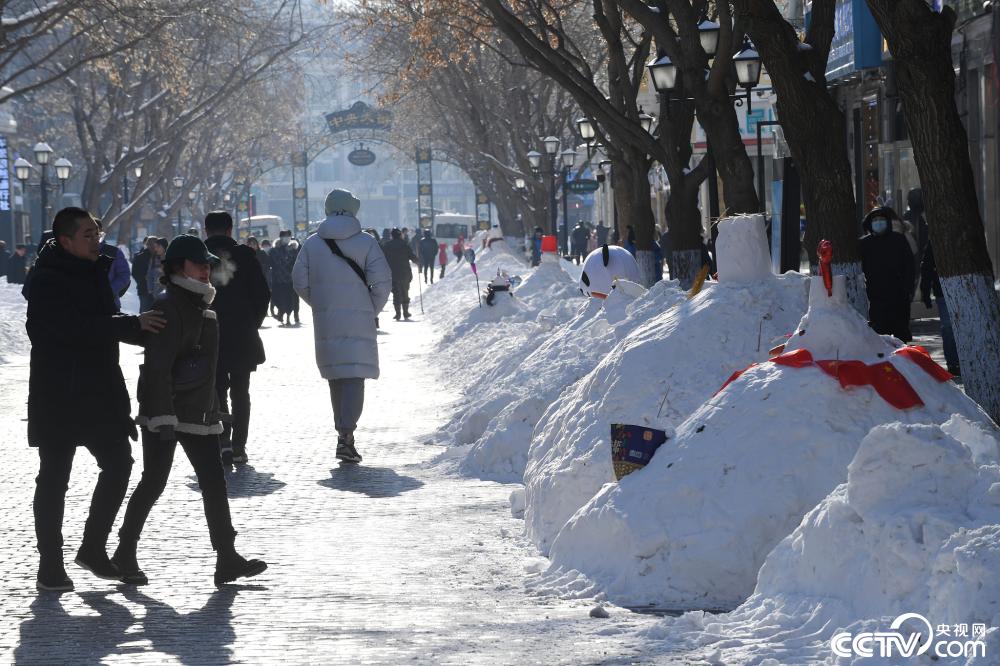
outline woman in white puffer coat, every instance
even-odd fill
[[[338,441],[336,457],[346,462],[361,462],[354,444],[354,433],[363,408],[365,379],[377,379],[379,375],[376,318],[384,307],[391,291],[391,271],[377,241],[363,232],[356,216],[361,202],[346,190],[333,190],[327,197],[325,205],[326,218],[315,233],[306,240],[293,267],[292,276],[295,291],[312,309],[317,364],[323,378],[329,381]]]

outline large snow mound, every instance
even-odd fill
[[[26,302],[20,293],[22,285],[8,284],[5,279],[0,281],[0,363],[8,362],[17,357],[27,355],[30,351],[30,345],[25,328],[26,310]]]
[[[470,412],[492,415],[483,432],[469,452],[461,470],[467,474],[510,482],[520,482],[523,477],[533,430],[546,411],[561,393],[591,371],[598,361],[607,355],[615,344],[647,320],[651,312],[663,311],[683,301],[686,296],[675,283],[660,282],[648,291],[638,287],[631,289],[613,289],[606,300],[588,299],[574,318],[556,328],[524,359],[516,364],[508,364],[510,371],[506,376],[492,383],[471,403]],[[521,288],[540,276],[535,272]],[[536,270],[546,270],[545,263]]]
[[[733,372],[753,362],[765,360],[772,340],[793,330],[806,309],[807,277],[792,273],[749,283],[710,283],[694,298],[664,310],[649,309],[633,315],[646,321],[631,332],[582,380],[562,394],[535,429],[525,476],[527,503],[525,517],[528,534],[544,553],[568,519],[606,484],[614,480],[610,456],[610,423],[627,423],[671,429],[707,400]]]
[[[980,624],[1000,628],[1000,484],[996,431],[956,415],[941,425],[916,425],[898,422],[875,427],[865,436],[847,469],[846,481],[834,488],[766,558],[753,596],[733,612],[715,617],[695,612],[665,623],[655,636],[680,650],[696,650],[720,663],[760,663],[762,659],[777,658],[782,663],[832,662],[831,638],[840,632],[886,631],[890,620],[905,613],[919,613],[935,627]],[[996,663],[1000,648],[995,628],[986,637],[986,657],[957,663]],[[899,659],[878,658],[857,660],[866,664],[901,663]]]
[[[870,364],[887,359],[921,396],[925,404],[902,411],[892,406],[868,385],[846,389],[816,366],[796,368],[766,362],[753,368],[690,415],[646,467],[615,484],[608,484],[571,518],[552,543],[550,577],[560,586],[581,572],[619,603],[687,609],[732,609],[749,597],[766,556],[820,500],[846,479],[848,466],[867,432],[884,423],[943,424],[956,414],[990,428],[990,418],[951,381],[941,382],[908,358],[895,355],[892,343],[871,331],[846,301],[841,279],[838,307],[812,307],[787,346],[810,350],[816,359],[845,358],[844,350],[867,352],[859,359]]]

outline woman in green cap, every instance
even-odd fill
[[[201,492],[212,545],[217,554],[215,581],[217,585],[263,572],[268,566],[261,560],[246,560],[236,552],[234,545],[236,533],[233,528],[218,438],[223,429],[215,385],[216,366],[218,355],[218,327],[215,314],[209,307],[216,293],[209,280],[212,268],[219,261],[198,237],[183,235],[171,241],[164,257],[162,279],[167,291],[152,307],[162,313],[167,325],[162,335],[148,336],[138,385],[139,417],[135,420],[142,427],[143,469],[141,480],[130,498],[119,534],[120,543],[112,559],[119,568],[125,583],[146,584],[147,578],[137,563],[136,550],[141,531],[153,506],[165,488],[177,443],[181,444],[196,474]]]

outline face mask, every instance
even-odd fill
[[[872,221],[871,226],[874,233],[877,234],[882,234],[886,232],[888,228],[889,224],[888,220],[884,218],[878,218],[873,220]]]

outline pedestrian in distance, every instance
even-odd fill
[[[215,382],[219,348],[219,333],[216,313],[210,307],[217,292],[210,282],[212,267],[220,262],[198,237],[184,234],[172,240],[165,255],[164,268],[165,295],[154,303],[154,309],[163,313],[167,325],[163,333],[147,339],[138,388],[139,414],[137,421],[142,430],[143,472],[139,483],[130,497],[119,533],[120,542],[112,560],[121,572],[121,581],[139,586],[149,581],[137,562],[137,544],[150,512],[165,488],[173,462],[176,447],[179,442],[195,472],[201,493],[212,546],[216,553],[215,583],[219,585],[263,572],[268,566],[261,560],[246,560],[235,550],[235,537],[219,445],[219,436],[223,431]]]
[[[152,251],[152,246],[155,241],[155,237],[147,236],[143,241],[143,247],[133,256],[131,268],[131,275],[135,282],[140,304],[140,312],[144,312],[150,309],[153,300],[149,292],[147,281],[148,271],[149,273]]]
[[[892,208],[878,207],[869,212],[863,220],[863,229],[868,233],[860,239],[860,247],[869,305],[869,324],[877,333],[892,335],[905,342],[911,341],[910,323],[910,307],[914,289],[915,273],[914,259],[910,245],[904,236],[893,229],[893,220],[899,217]]]
[[[219,258],[220,264],[213,269],[211,282],[217,291],[211,309],[216,313],[219,332],[219,350],[216,374],[216,386],[221,410],[224,415],[224,431],[220,439],[223,464],[245,464],[248,460],[246,449],[251,411],[250,392],[250,376],[265,359],[264,347],[258,331],[267,315],[271,296],[257,254],[250,245],[239,245],[232,236],[234,223],[231,215],[225,211],[214,211],[205,216],[204,228],[208,237],[204,243],[211,253]]]
[[[438,259],[440,266],[440,272],[439,279],[443,279],[445,274],[445,269],[448,261],[447,248],[446,243],[439,243],[439,250]]]
[[[294,267],[293,274],[296,292],[311,306],[313,314],[316,360],[322,377],[329,382],[336,430],[338,434],[336,457],[345,462],[358,463],[363,459],[357,451],[354,434],[363,409],[365,379],[377,379],[379,375],[376,318],[388,301],[393,276],[382,250],[375,239],[363,233],[357,217],[361,202],[348,191],[336,189],[328,194],[325,203],[326,218],[314,234],[307,239]]]
[[[109,270],[109,281],[117,309],[121,310],[121,297],[126,294],[131,283],[130,267],[128,261],[120,247],[106,242],[102,240],[100,247],[101,254],[112,260]],[[101,219],[94,217],[99,229],[103,238],[103,223]]]
[[[589,232],[583,221],[579,221],[572,231],[571,238],[571,254],[575,263],[579,265],[586,254],[587,243]]]
[[[13,284],[25,284],[27,273],[27,246],[24,244],[16,244],[14,253],[9,256],[6,263],[6,269],[5,273],[8,283]]]
[[[411,320],[411,315],[409,309],[409,289],[413,276],[410,262],[416,262],[417,258],[410,247],[403,238],[401,231],[397,228],[391,229],[390,240],[383,245],[382,249],[391,272],[391,287],[394,311],[394,320],[399,321],[401,316],[406,320]]]
[[[460,235],[452,247],[452,252],[456,259],[456,265],[460,264],[464,260],[465,242],[464,236]]]
[[[256,237],[251,236],[247,238],[246,244],[254,251],[255,255],[265,279],[266,284],[270,293],[272,282],[271,280],[272,266],[270,257],[264,246],[260,243]],[[266,239],[264,242],[267,243]]]
[[[277,313],[277,318],[283,325],[290,326],[292,322],[292,316],[295,315],[295,324],[299,324],[298,312],[299,308],[299,297],[293,288],[292,272],[299,250],[298,242],[292,238],[291,230],[281,230],[279,234],[279,238],[270,252],[270,256],[272,264],[272,297]]]
[[[100,253],[100,232],[91,214],[80,208],[64,208],[54,216],[54,238],[43,247],[33,272],[33,285],[28,297],[26,328],[31,344],[28,408],[28,445],[38,448],[40,464],[33,505],[39,562],[37,585],[40,590],[67,591],[74,588],[64,568],[62,527],[65,497],[77,446],[85,446],[96,460],[100,471],[75,563],[103,579],[120,579],[120,570],[107,558],[106,542],[127,489],[132,463],[129,437],[136,438],[130,400],[119,363],[119,343],[141,344],[146,339],[156,339],[166,320],[154,310],[138,316],[117,314],[108,277],[109,259]]]
[[[542,246],[542,241],[544,234],[542,227],[536,226],[533,233],[531,245],[531,266],[536,267],[541,264]]]
[[[961,374],[958,354],[949,311],[942,289],[931,245],[928,243],[924,251],[921,263],[920,291],[923,304],[929,309],[933,307],[932,296],[937,303],[943,347],[947,368],[950,373],[957,376]]]
[[[163,275],[162,262],[168,246],[167,238],[157,237],[152,245],[152,251],[150,255],[150,263],[146,278],[147,291],[151,306],[152,302],[161,297],[165,291],[165,287],[162,280]]]
[[[419,243],[419,252],[420,262],[424,283],[434,284],[434,266],[438,251],[438,244],[430,229],[423,231],[423,237]]]
[[[0,277],[5,277],[6,275],[8,261],[11,255],[7,249],[6,242],[0,239]]]

